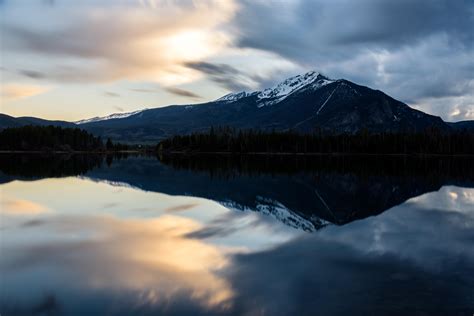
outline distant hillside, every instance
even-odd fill
[[[474,120],[470,120],[470,121],[451,122],[447,123],[449,126],[458,131],[460,131],[465,130],[470,132],[474,132]]]
[[[75,124],[70,122],[55,120],[48,120],[32,117],[17,117],[17,118],[4,114],[0,113],[0,130],[7,128],[19,127],[24,126],[31,125],[46,126],[50,125],[62,127],[69,127],[73,128],[78,126]]]

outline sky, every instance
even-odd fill
[[[49,119],[74,120],[176,104],[192,104],[210,101],[230,92],[261,90],[290,76],[315,70],[333,79],[342,78],[380,90],[416,108],[450,121],[474,119],[474,1],[470,0],[267,0],[0,0],[0,112],[15,116],[35,116]]]

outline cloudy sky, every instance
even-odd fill
[[[267,87],[287,77],[314,69],[332,78],[343,78],[381,90],[411,106],[453,121],[474,118],[474,0],[267,0],[0,0],[1,112],[16,116],[36,116],[51,119],[74,120],[107,114],[175,104],[197,103],[215,99],[231,91],[254,90]]]

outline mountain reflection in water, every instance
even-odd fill
[[[80,175],[92,180],[135,187],[144,190],[168,194],[201,197],[215,201],[231,209],[264,213],[276,218],[287,225],[307,231],[314,231],[331,223],[339,225],[380,213],[413,197],[429,192],[439,190],[443,185],[474,186],[474,160],[467,158],[421,158],[362,156],[263,156],[187,155],[165,156],[159,160],[152,157],[105,156],[75,155],[71,157],[61,156],[57,158],[24,156],[19,159],[5,159],[11,164],[1,163],[5,175],[3,181],[8,181],[9,177],[24,179],[50,176]]]
[[[470,315],[474,310],[474,180],[474,165],[469,158],[339,157],[295,157],[179,156],[162,158],[133,156],[104,157],[83,155],[65,156],[32,156],[0,155],[1,222],[0,227],[0,313],[6,315],[314,315]]]

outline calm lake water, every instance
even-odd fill
[[[180,156],[170,157],[25,156],[0,154],[0,315],[11,315],[469,315],[474,314],[474,163],[471,159],[380,157],[275,157]]]

